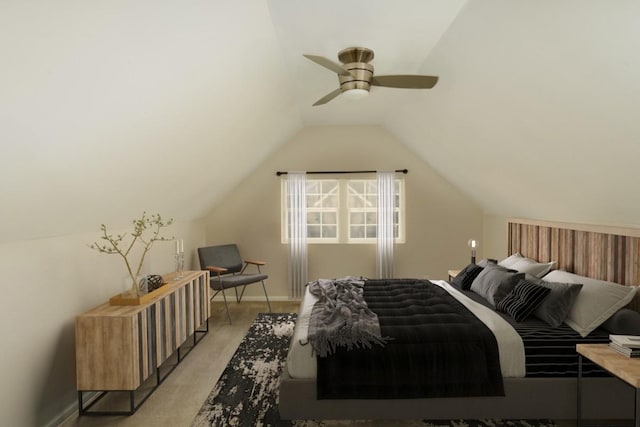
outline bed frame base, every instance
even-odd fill
[[[316,400],[316,383],[314,379],[295,379],[290,377],[285,365],[280,384],[279,409],[282,420],[326,420],[330,419],[345,420],[364,419],[373,420],[406,419],[478,419],[489,418],[512,419],[552,419],[557,420],[576,419],[577,409],[577,378],[508,378],[504,380],[505,397],[479,397],[371,400],[365,399],[333,400]],[[615,378],[582,378],[582,420],[616,420],[633,418],[635,401],[633,389]]]

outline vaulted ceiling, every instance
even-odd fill
[[[625,225],[640,225],[640,203],[635,196],[640,154],[640,5],[637,1],[555,0],[366,0],[301,2],[296,0],[83,2],[69,0],[60,2],[8,0],[0,3],[0,147],[0,241],[34,238],[96,230],[97,222],[124,223],[144,210],[167,212],[181,221],[203,217],[255,167],[305,125],[376,124],[384,126],[423,159],[492,214]],[[305,53],[335,58],[338,51],[349,46],[364,46],[375,50],[375,73],[418,73],[439,75],[440,81],[432,90],[403,90],[374,87],[366,99],[351,102],[341,97],[319,108],[310,105],[339,85],[335,74],[301,57]]]

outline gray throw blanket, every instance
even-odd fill
[[[365,279],[357,277],[345,277],[336,280],[322,279],[308,283],[309,292],[320,299],[313,306],[309,325],[308,338],[316,354],[320,357],[325,357],[335,352],[336,347],[343,346],[350,350],[355,347],[363,347],[370,348],[372,344],[384,346],[385,341],[381,336],[379,321],[377,315],[369,309],[363,297],[363,288]]]

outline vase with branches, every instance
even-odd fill
[[[90,248],[106,254],[115,254],[121,256],[125,263],[129,277],[132,282],[131,290],[129,291],[132,296],[140,296],[140,284],[137,279],[141,272],[146,255],[156,241],[165,241],[174,240],[174,237],[165,237],[161,235],[162,229],[172,224],[174,219],[164,220],[160,214],[154,214],[148,215],[144,211],[141,217],[132,221],[133,225],[133,231],[129,234],[127,233],[114,235],[109,233],[105,224],[101,224],[100,228],[102,235],[100,238],[102,242],[97,241],[89,245]],[[129,259],[132,251],[138,242],[142,245],[142,252],[137,264]]]

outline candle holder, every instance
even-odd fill
[[[184,253],[176,253],[175,256],[175,281],[184,277],[183,270],[184,272]]]
[[[184,241],[181,239],[176,239],[176,244],[175,265],[175,280],[181,279],[184,275]]]

